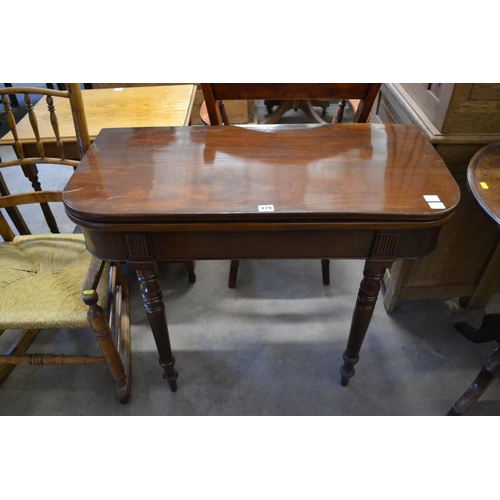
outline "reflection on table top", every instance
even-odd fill
[[[70,213],[85,220],[127,222],[136,219],[145,222],[251,221],[256,222],[285,221],[381,221],[437,223],[454,211],[460,196],[458,187],[441,158],[415,125],[346,124],[342,125],[280,125],[245,127],[197,127],[106,129],[101,132],[66,188],[64,201]],[[439,197],[440,206],[432,206],[424,196]],[[262,211],[262,206],[272,206],[272,211]]]
[[[196,89],[194,85],[166,85],[151,87],[129,87],[121,89],[95,89],[82,91],[86,116],[91,140],[94,140],[102,128],[177,126],[188,125]],[[63,140],[76,140],[74,136],[74,128],[68,99],[62,98],[54,98],[54,102],[58,119],[60,133]],[[42,140],[46,142],[55,142],[54,135],[47,106],[44,97],[35,105],[35,110]],[[19,138],[22,142],[35,142],[34,134],[27,115],[21,120],[17,126]],[[9,131],[0,141],[0,145],[11,145],[14,141],[12,135]]]

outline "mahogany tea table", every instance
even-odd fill
[[[467,182],[468,188],[473,198],[486,216],[496,227],[500,229],[500,142],[487,145],[479,150],[470,161],[467,172]],[[466,322],[455,323],[455,328],[468,340],[473,343],[482,343],[494,341],[499,345],[482,367],[475,380],[449,411],[448,415],[455,416],[464,414],[483,394],[489,386],[500,374],[500,313],[491,313],[484,316],[481,326],[476,329]]]
[[[336,124],[330,125],[276,125],[241,127],[163,127],[102,130],[65,188],[63,199],[68,216],[82,228],[90,252],[103,260],[127,262],[137,274],[145,307],[164,371],[163,377],[175,392],[177,375],[169,337],[162,293],[158,278],[157,261],[257,259],[362,259],[366,261],[341,369],[341,384],[345,386],[351,377],[374,309],[384,273],[396,259],[415,259],[432,251],[436,245],[441,226],[452,217],[460,197],[459,189],[444,163],[429,142],[415,125]]]

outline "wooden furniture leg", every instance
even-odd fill
[[[330,273],[329,266],[330,262],[329,259],[322,259],[321,262],[322,270],[322,274],[323,284],[325,285],[329,285],[330,283]]]
[[[336,115],[334,118],[333,123],[342,123],[343,119],[344,112],[346,104],[346,100],[344,99],[343,99],[339,101],[339,102]]]
[[[38,178],[38,170],[37,165],[33,164],[31,165],[26,165],[22,167],[24,174],[29,180],[31,182],[32,186],[35,191],[42,191],[41,185]],[[55,219],[51,209],[48,203],[40,203],[40,206],[44,215],[47,224],[51,232],[51,233],[58,234],[59,230]]]
[[[326,123],[318,114],[309,100],[284,100],[279,106],[277,110],[269,117],[265,120],[264,124],[276,124],[286,112],[292,109],[301,109],[310,120],[316,123],[320,123],[324,124]]]
[[[14,206],[15,207],[8,207],[5,209],[12,221],[14,225],[19,232],[20,235],[27,235],[31,234],[31,233],[24,220],[18,208]],[[10,194],[7,186],[1,173],[0,174],[0,196],[6,196]]]
[[[230,273],[228,283],[228,287],[231,288],[235,288],[236,284],[237,276],[239,265],[239,260],[231,260],[230,265]]]
[[[5,352],[5,356],[19,356],[24,355],[35,339],[40,331],[39,329],[29,329],[27,330],[23,330],[21,339],[19,342],[15,342],[8,351]],[[0,364],[0,386],[15,368],[17,366],[14,364]],[[0,336],[4,331],[5,330],[0,330]]]
[[[164,370],[163,378],[169,385],[172,392],[177,391],[177,382],[178,372],[174,369],[175,360],[171,348],[161,287],[158,277],[158,269],[156,263],[152,262],[150,263],[131,263],[132,268],[135,270],[140,284],[140,289],[145,308],[160,358],[159,363]]]
[[[500,343],[500,316],[499,312],[494,314],[488,314],[484,316],[481,326],[477,329],[474,329],[469,323],[465,322],[456,323],[455,328],[468,340],[474,343],[483,343],[495,340]]]
[[[473,403],[475,403],[493,381],[500,373],[500,352],[498,347],[483,366],[479,374],[472,384],[457,402],[453,406],[447,415],[454,416],[461,415],[467,411]],[[500,314],[497,313],[484,316],[481,326],[476,329],[466,322],[460,322],[455,324],[455,328],[469,341],[476,344],[494,341],[500,344]]]
[[[471,405],[477,401],[487,388],[500,373],[500,351],[498,347],[494,353],[486,362],[483,366],[479,374],[472,384],[457,402],[453,406],[449,411],[448,416],[456,416],[461,415],[470,408]]]
[[[31,233],[17,207],[10,207],[5,209],[12,220],[13,223],[21,235],[27,235]],[[38,177],[38,170],[36,165],[28,165],[22,167],[24,175],[28,178],[31,183],[34,190],[38,192],[42,190]],[[48,203],[40,203],[45,219],[52,233],[59,233],[56,221]],[[11,194],[7,186],[3,177],[0,172],[0,195],[5,196]]]
[[[344,363],[340,369],[342,386],[347,386],[349,380],[355,373],[354,365],[359,361],[359,353],[367,331],[376,303],[380,288],[381,281],[387,268],[393,263],[389,262],[373,261],[367,260],[363,271],[364,277],[361,282],[351,324],[347,347],[343,355]]]
[[[194,283],[196,282],[195,265],[195,261],[190,260],[192,261],[185,261],[185,266],[186,270],[188,273],[188,278],[189,282]]]
[[[326,115],[326,111],[330,104],[329,100],[321,100],[313,99],[307,101],[310,107],[322,107],[322,114],[323,118]],[[273,107],[277,106],[279,110],[284,101],[282,100],[264,100],[264,104],[266,107],[268,114],[272,115],[273,111]],[[288,104],[280,110],[280,117],[287,111],[293,107],[295,111],[299,108],[303,110],[306,114],[309,113],[305,111],[300,103],[302,101],[292,100],[292,104]],[[306,108],[309,106],[305,103],[304,108]],[[314,117],[313,120],[316,121],[318,117]]]
[[[91,325],[105,361],[111,374],[115,380],[117,387],[117,391],[120,402],[124,404],[128,403],[130,396],[130,382],[128,378],[124,363],[118,350],[120,346],[115,346],[115,342],[105,316],[104,311],[97,303],[98,299],[97,293],[93,290],[89,290],[92,294],[83,295],[83,299],[89,307],[87,315],[90,325]]]

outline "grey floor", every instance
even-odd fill
[[[89,367],[17,367],[0,389],[0,415],[326,415],[337,416],[368,415],[443,416],[473,381],[482,365],[495,348],[495,344],[472,345],[454,329],[454,322],[466,320],[478,327],[485,312],[500,312],[500,300],[496,295],[485,310],[462,310],[457,299],[399,302],[394,312],[388,314],[379,299],[356,369],[356,374],[347,387],[340,387],[338,371],[346,344],[352,312],[362,272],[362,261],[331,261],[332,284],[322,285],[320,261],[250,261],[241,263],[237,289],[227,288],[229,262],[196,262],[196,284],[190,284],[181,264],[160,264],[160,270],[172,345],[179,374],[177,393],[171,393],[162,378],[154,343],[140,299],[137,282],[132,278],[132,401],[122,406],[115,396],[114,383],[105,366]],[[32,348],[31,352],[98,352],[91,331],[81,330],[73,331],[51,330],[41,333]],[[497,379],[467,415],[500,415],[500,383]],[[19,171],[12,170],[4,175],[11,191],[21,190],[25,181]],[[0,348],[7,348],[19,332],[6,331],[0,338]],[[65,184],[67,177],[59,176],[42,178],[42,182]],[[13,155],[11,148],[1,147],[0,157],[6,159]],[[302,121],[292,110],[290,121]],[[38,222],[38,214],[29,212],[29,218]],[[260,104],[259,116],[265,116],[265,108]],[[72,231],[72,224],[65,222],[64,228]],[[0,114],[3,135],[4,115]],[[334,112],[329,108],[327,118]]]

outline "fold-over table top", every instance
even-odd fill
[[[294,125],[203,127],[170,127],[103,129],[66,187],[63,198],[68,213],[81,221],[125,223],[136,222],[186,223],[195,222],[319,222],[386,221],[434,223],[447,218],[454,210],[460,198],[459,188],[444,163],[430,143],[415,125],[339,124],[335,125]]]

